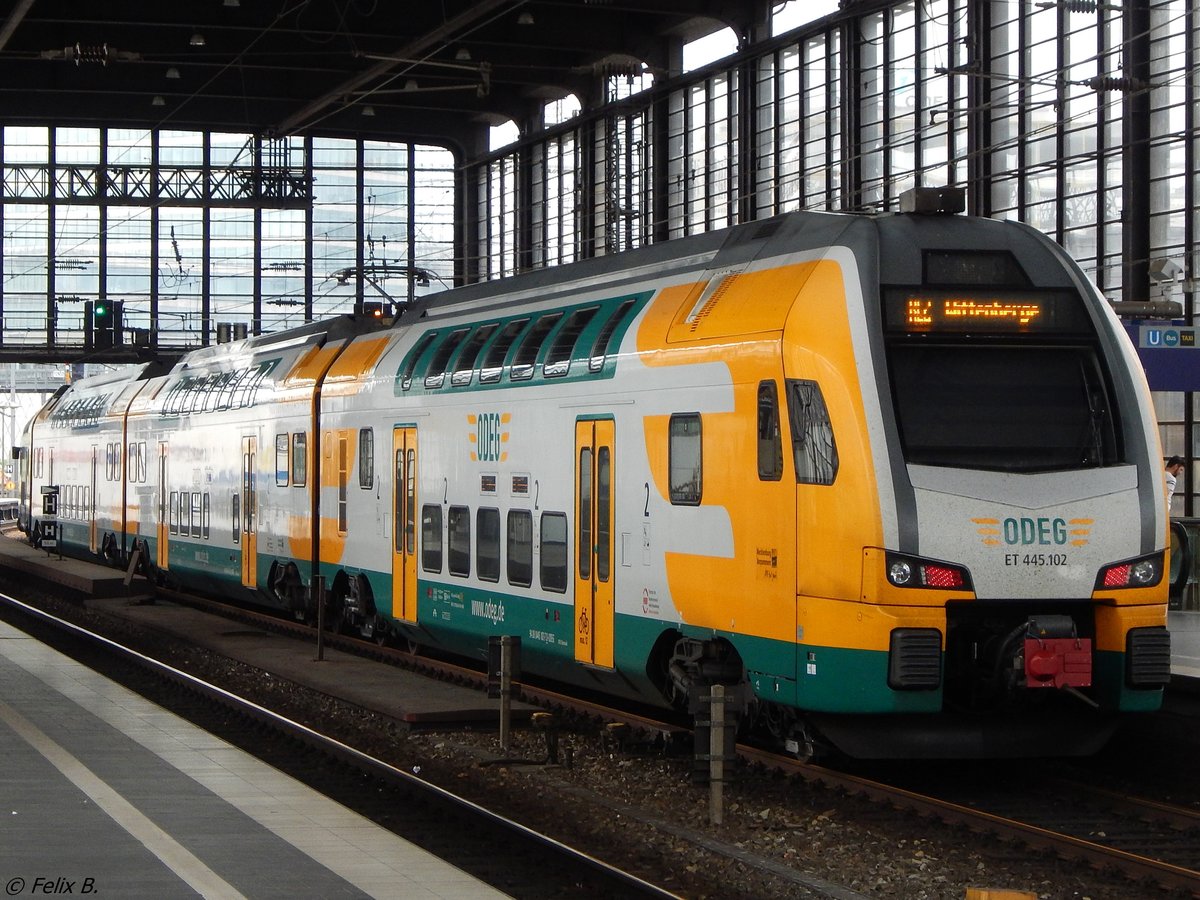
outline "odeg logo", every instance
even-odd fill
[[[1002,521],[1002,533],[1005,544],[1012,546],[1025,546],[1040,545],[1044,546],[1065,545],[1068,540],[1068,529],[1066,520],[1059,518],[1024,518],[1007,518]]]
[[[1088,544],[1094,520],[1090,518],[1073,518],[1069,520],[1059,517],[1014,517],[1001,519],[993,517],[980,517],[971,519],[983,544],[990,547],[1007,546],[1011,547],[1066,546],[1082,547]]]
[[[485,462],[504,462],[507,455],[503,448],[510,437],[503,427],[512,419],[509,413],[488,412],[468,416],[468,422],[475,430],[467,436],[474,447],[471,454],[472,461]]]

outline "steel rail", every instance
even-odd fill
[[[851,774],[838,772],[818,765],[791,760],[770,752],[738,744],[739,755],[746,759],[795,774],[811,782],[865,796],[870,799],[938,818],[947,823],[965,825],[976,831],[986,831],[1006,840],[1016,840],[1029,846],[1051,851],[1064,858],[1084,860],[1096,868],[1114,868],[1134,880],[1150,879],[1165,887],[1200,892],[1200,872],[976,809]]]

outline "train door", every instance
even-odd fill
[[[416,513],[417,504],[416,489],[416,452],[417,442],[416,429],[411,427],[396,427],[393,434],[394,469],[393,496],[392,614],[395,618],[408,622],[417,622]]]
[[[242,511],[241,536],[242,557],[241,564],[242,585],[253,588],[257,583],[256,520],[256,492],[255,477],[256,455],[256,438],[252,436],[242,436]]]
[[[98,549],[96,516],[97,510],[96,494],[97,484],[97,472],[98,446],[94,445],[92,447],[89,480],[84,501],[85,514],[87,515],[89,532],[89,548],[92,553],[96,553]]]
[[[168,485],[167,475],[168,471],[168,445],[165,441],[159,443],[158,502],[158,520],[156,524],[156,566],[159,570],[167,571],[169,562],[169,536]]]
[[[614,611],[613,487],[615,424],[612,420],[588,420],[576,422],[575,458],[576,478],[575,518],[576,528],[574,608],[576,661],[609,668],[613,667]]]

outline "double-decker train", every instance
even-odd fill
[[[1031,227],[940,212],[873,215],[798,212],[638,250],[448,291],[416,302],[390,323],[350,316],[190,352],[166,372],[150,365],[76,381],[56,394],[26,427],[21,452],[22,527],[34,538],[53,532],[63,552],[126,563],[136,550],[153,577],[313,617],[315,595],[325,596],[331,621],[364,635],[484,659],[490,635],[520,636],[523,671],[635,700],[683,708],[717,682],[735,689],[744,719],[801,752],[829,744],[860,757],[1080,754],[1095,751],[1124,714],[1157,709],[1171,669],[1166,613],[1167,518],[1156,424],[1140,364],[1109,305],[1062,250]],[[58,494],[57,517],[43,522],[43,490]]]

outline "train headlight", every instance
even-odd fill
[[[902,587],[910,585],[913,575],[913,570],[911,565],[907,561],[901,560],[896,560],[891,562],[888,568],[888,577],[890,582],[894,585]]]
[[[1161,581],[1163,573],[1163,554],[1160,552],[1150,555],[1109,565],[1101,569],[1097,577],[1096,589],[1115,589],[1154,587]]]
[[[886,556],[886,571],[889,582],[894,586],[904,588],[935,588],[957,590],[971,590],[970,576],[965,568],[947,563],[888,552]]]
[[[1156,560],[1140,560],[1131,567],[1130,576],[1131,583],[1144,586],[1152,585],[1158,582],[1160,573],[1160,568]]]

